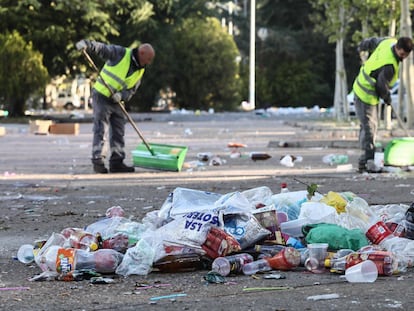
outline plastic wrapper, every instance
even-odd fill
[[[247,215],[235,214],[233,215],[226,215],[224,219],[224,230],[228,233],[232,235],[240,244],[241,248],[244,249],[267,237],[271,234],[271,231],[265,229],[253,215]]]
[[[234,252],[237,252],[241,250],[241,246],[235,238],[228,234],[224,231],[216,227],[212,227],[208,233],[205,241],[201,247],[205,251],[207,256],[213,259],[225,256]]]
[[[254,217],[257,219],[262,226],[271,232],[269,236],[266,237],[266,240],[270,240],[274,243],[285,245],[285,238],[282,233],[280,228],[279,221],[279,217],[282,212],[277,212],[274,206],[272,205],[260,208],[253,212]]]

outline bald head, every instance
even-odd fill
[[[152,61],[155,56],[155,52],[151,44],[147,43],[144,43],[140,45],[138,49],[138,56],[140,65],[143,66],[151,63]]]

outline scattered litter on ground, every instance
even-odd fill
[[[339,294],[333,293],[335,294],[326,294],[310,296],[307,297],[307,300],[314,300],[312,301],[325,300],[336,299],[340,298]]]

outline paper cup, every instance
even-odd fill
[[[371,283],[375,281],[377,279],[378,275],[378,270],[376,265],[373,261],[369,260],[365,260],[365,261],[350,267],[345,271],[345,277],[349,283]]]

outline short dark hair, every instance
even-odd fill
[[[405,52],[410,53],[413,49],[413,43],[411,38],[407,37],[400,37],[397,42],[396,46],[398,47],[396,48],[403,49]]]

